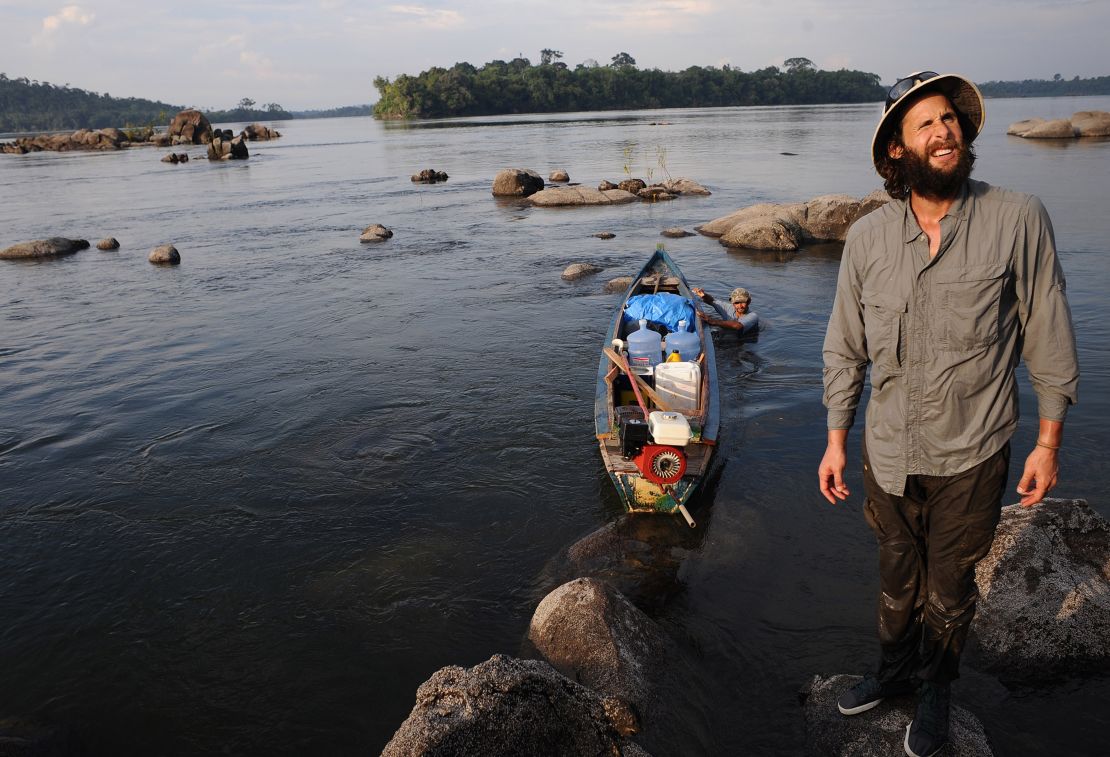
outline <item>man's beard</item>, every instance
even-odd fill
[[[967,145],[959,145],[954,140],[946,144],[931,150],[950,148],[956,150],[958,157],[956,165],[948,170],[937,169],[929,164],[928,154],[924,158],[908,148],[904,150],[901,160],[905,183],[914,193],[929,199],[948,199],[956,196],[970,176],[974,162],[974,154]]]

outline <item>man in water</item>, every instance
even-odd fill
[[[878,538],[880,579],[879,618],[880,661],[878,671],[839,697],[839,712],[850,716],[872,708],[885,697],[917,690],[919,703],[903,744],[913,757],[935,754],[948,740],[949,683],[958,677],[959,661],[978,596],[974,566],[989,551],[1000,515],[1009,462],[1009,441],[1019,420],[1015,367],[1023,357],[1038,400],[1039,431],[1017,487],[1022,506],[1033,506],[1056,484],[1065,414],[1077,400],[1078,369],[1072,324],[1050,219],[1039,199],[969,179],[975,158],[971,144],[983,127],[983,99],[974,84],[959,76],[922,72],[900,80],[891,88],[872,145],[873,162],[894,201],[858,220],[847,234],[833,307],[824,344],[824,402],[828,410],[828,444],[819,468],[819,490],[832,503],[847,499],[845,446],[870,366],[871,393],[863,442],[864,516]]]
[[[710,306],[720,315],[720,319],[709,316],[697,308],[696,313],[699,318],[710,325],[735,330],[739,332],[749,332],[755,330],[758,326],[758,315],[749,311],[751,300],[750,292],[743,288],[737,288],[731,291],[729,299],[733,312],[730,312],[700,287],[691,287],[692,292]]]

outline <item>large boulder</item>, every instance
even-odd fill
[[[212,138],[212,126],[204,114],[198,110],[192,109],[186,109],[176,114],[169,124],[168,133],[172,140],[176,139],[176,143],[207,144]]]
[[[836,705],[837,696],[860,680],[859,676],[837,675],[826,678],[815,676],[798,695],[804,706],[806,755],[840,757],[871,757],[875,755],[902,755],[907,728],[914,717],[916,701],[912,695],[890,698],[872,710],[850,717],[841,716]],[[983,726],[975,716],[954,702],[950,714],[948,745],[944,749],[945,757],[989,757],[993,752]]]
[[[0,251],[0,259],[28,259],[57,257],[72,254],[90,247],[89,241],[82,239],[71,239],[60,237],[53,237],[43,240],[38,240],[16,244]]]
[[[165,244],[154,248],[148,255],[149,262],[160,265],[176,265],[180,263],[181,259],[179,252],[172,244]]]
[[[381,224],[371,224],[362,231],[360,238],[360,243],[371,243],[382,242],[393,237],[393,231]]]
[[[975,568],[980,597],[972,628],[983,667],[1007,679],[1067,674],[1087,670],[1106,670],[1110,665],[1110,524],[1082,500],[1047,499],[1031,509],[1014,504],[1004,508],[991,551]]]
[[[653,697],[652,675],[662,669],[667,648],[667,638],[658,625],[609,584],[594,578],[579,578],[556,588],[540,602],[530,624],[528,639],[537,651],[560,672],[602,694],[626,701],[637,711],[646,714],[658,706]]]
[[[544,180],[539,174],[529,169],[509,168],[499,171],[493,180],[492,191],[493,196],[514,197],[528,196],[540,191],[544,188]]]
[[[565,186],[548,188],[531,195],[529,201],[534,205],[540,207],[552,207],[623,204],[637,201],[636,196],[620,189],[602,191],[580,185],[578,186]]]
[[[727,247],[779,251],[793,251],[799,248],[804,239],[800,226],[789,218],[773,214],[741,222],[733,226],[718,240]]]
[[[711,192],[699,183],[691,179],[683,177],[668,179],[662,183],[668,192],[678,195],[695,195],[706,196],[711,195]]]
[[[1045,120],[1040,118],[1023,119],[1008,126],[1007,135],[1020,136],[1024,136],[1033,129],[1045,123]]]
[[[604,292],[609,294],[626,292],[632,284],[634,277],[630,276],[622,276],[611,279],[607,281],[603,288]]]
[[[1101,137],[1110,136],[1110,112],[1102,111],[1080,111],[1072,115],[1071,122],[1080,137]]]
[[[802,228],[808,241],[844,241],[849,226],[858,217],[861,205],[860,200],[847,195],[836,194],[819,196],[807,202]]]
[[[604,268],[593,264],[585,263],[574,263],[567,266],[561,275],[562,279],[568,281],[574,281],[599,272]]]
[[[618,188],[630,193],[636,194],[647,186],[643,180],[639,179],[625,179],[618,183]]]
[[[248,141],[258,141],[275,139],[281,137],[281,134],[275,130],[260,123],[252,123],[243,129],[242,134]]]
[[[765,216],[777,217],[785,214],[797,216],[804,212],[804,203],[798,203],[788,206],[772,203],[761,203],[740,209],[696,227],[695,230],[706,236],[717,238],[722,236],[738,223]]]
[[[857,220],[891,201],[892,199],[885,189],[877,189],[861,199],[860,204],[856,218]]]
[[[246,142],[243,136],[230,137],[230,131],[226,132],[216,132],[211,138],[207,151],[208,159],[214,161],[227,160],[249,159],[249,153]]]
[[[382,752],[383,757],[456,757],[460,755],[561,757],[565,755],[597,755],[646,754],[621,737],[630,730],[622,721],[623,712],[595,692],[564,677],[542,660],[524,661],[497,654],[489,660],[467,670],[453,665],[439,670],[418,688],[413,710]]]
[[[1021,136],[1025,138],[1038,139],[1069,139],[1074,138],[1077,134],[1076,130],[1069,119],[1054,119],[1036,125],[1024,132]]]

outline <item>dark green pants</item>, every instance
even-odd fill
[[[893,496],[883,491],[876,482],[864,448],[865,517],[878,538],[880,582],[878,619],[881,659],[878,677],[882,683],[915,679],[946,683],[958,677],[959,660],[975,610],[978,595],[974,571],[976,563],[989,552],[999,518],[1008,469],[1009,443],[1002,450],[969,470],[953,476],[908,475],[903,496]]]

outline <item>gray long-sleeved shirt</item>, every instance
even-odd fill
[[[941,243],[936,257],[929,259],[929,242],[906,201],[893,201],[857,221],[847,234],[833,307],[824,344],[824,396],[830,430],[851,428],[869,364],[872,390],[866,416],[865,443],[877,482],[891,495],[902,496],[907,474],[950,476],[968,469],[1000,450],[1014,432],[1019,414],[1015,371],[1019,358],[1024,359],[1036,394],[1040,418],[1062,421],[1069,405],[1077,402],[1078,365],[1064,276],[1058,262],[1050,219],[1039,199],[971,180],[941,222]]]

